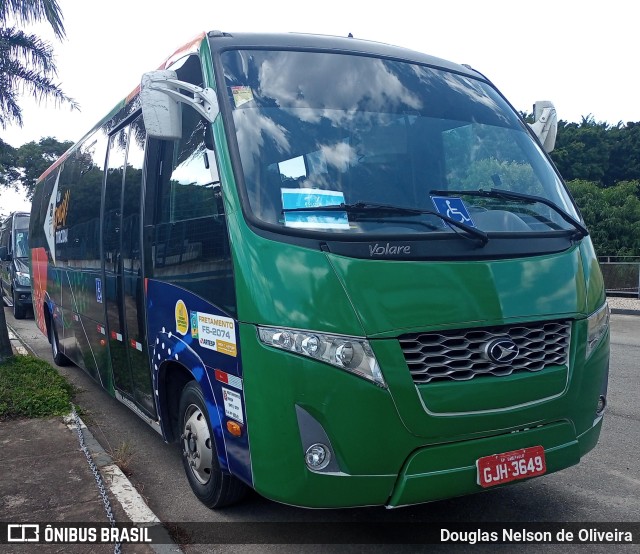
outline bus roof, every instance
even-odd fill
[[[229,33],[218,31],[210,31],[207,35],[209,39],[212,51],[219,51],[230,49],[255,48],[329,50],[358,54],[373,54],[379,56],[412,61],[482,78],[480,74],[466,66],[409,49],[380,42],[350,37],[341,37],[328,35],[297,33]]]

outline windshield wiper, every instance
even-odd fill
[[[540,203],[549,207],[557,213],[561,218],[574,227],[576,231],[574,237],[578,240],[585,237],[589,234],[588,230],[578,221],[553,202],[543,197],[504,190],[502,189],[493,188],[489,190],[480,189],[467,191],[463,190],[432,190],[429,194],[442,196],[461,195],[494,198],[500,198],[510,200],[514,200],[527,203]]]
[[[489,240],[488,235],[483,231],[448,217],[435,211],[384,204],[364,202],[357,202],[352,204],[344,204],[346,203],[313,207],[283,208],[282,213],[297,212],[315,212],[319,211],[340,212],[345,212],[349,214],[391,214],[401,216],[432,215],[437,217],[451,226],[464,231],[463,237],[480,242],[480,246],[485,246]]]

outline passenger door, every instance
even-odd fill
[[[110,357],[115,387],[123,396],[132,401],[148,415],[155,418],[156,414],[146,337],[144,285],[142,272],[141,239],[141,205],[145,134],[141,115],[130,124],[110,136],[105,187],[102,205],[102,238],[104,273],[104,294]]]

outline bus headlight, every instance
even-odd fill
[[[258,337],[264,344],[318,360],[337,367],[369,380],[379,386],[386,388],[387,386],[374,354],[367,340],[359,337],[332,335],[292,329],[265,327],[258,327]]]
[[[609,326],[610,310],[606,300],[603,306],[587,318],[588,328],[588,332],[585,357],[588,358],[593,350],[597,345],[606,332]]]
[[[22,286],[30,286],[30,275],[27,273],[17,271],[16,274],[16,279],[19,285]]]

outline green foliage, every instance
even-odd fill
[[[0,364],[0,420],[21,417],[46,417],[56,415],[62,415],[69,412],[72,392],[72,386],[48,363],[32,356],[14,356]]]
[[[47,20],[51,26],[56,36],[61,39],[65,36],[65,32],[62,20],[62,15],[57,0],[0,0],[0,24],[4,27],[9,20],[13,20],[22,25],[27,25],[39,22],[43,20]]]
[[[607,186],[623,181],[640,180],[640,123],[634,123],[630,122],[625,125],[612,128],[609,133],[609,139],[611,146],[609,164],[609,168],[604,184]]]
[[[563,177],[567,180],[580,179],[604,184],[605,177],[609,168],[609,159],[611,147],[608,137],[608,124],[596,121],[591,116],[584,118],[581,123],[568,123],[560,120],[555,150],[550,154]]]
[[[640,179],[640,123],[631,122],[624,125],[620,123],[614,126],[604,122],[596,122],[591,116],[587,116],[579,123],[570,123],[560,120],[555,150],[550,155],[566,181],[581,180],[591,181],[606,187],[614,185],[618,182]]]
[[[17,153],[15,148],[0,139],[0,187],[5,186],[16,186],[16,182],[20,177],[20,173],[17,166]]]
[[[569,188],[581,212],[590,231],[596,252],[601,256],[623,256],[638,255],[640,251],[640,182],[634,181],[619,183],[615,186],[607,188],[599,187],[596,183],[580,180],[568,181]]]
[[[68,103],[72,109],[78,109],[78,104],[64,93],[54,81],[57,72],[54,60],[53,50],[50,44],[33,34],[26,33],[18,27],[12,26],[9,22],[16,22],[20,25],[30,24],[45,20],[49,23],[58,38],[62,38],[64,34],[61,11],[56,0],[0,0],[0,127],[5,128],[10,124],[22,125],[22,112],[18,102],[21,96],[26,93],[31,94],[36,100],[53,99],[57,104]]]
[[[67,150],[74,144],[70,141],[61,142],[52,137],[43,137],[37,143],[33,141],[25,144],[17,149],[15,158],[17,166],[22,169],[23,175],[20,180],[26,191],[28,199],[32,198],[37,178],[56,160]]]
[[[18,148],[14,148],[0,139],[0,187],[12,187],[17,190],[22,186],[28,199],[32,198],[37,178],[68,149],[74,144],[70,141],[61,142],[52,137],[44,137],[37,142],[33,141],[25,144]]]
[[[559,171],[566,181],[584,217],[598,255],[619,256],[640,255],[640,123],[633,123],[610,125],[604,122],[596,122],[592,116],[587,116],[579,123],[559,122],[556,147],[551,156]]]

